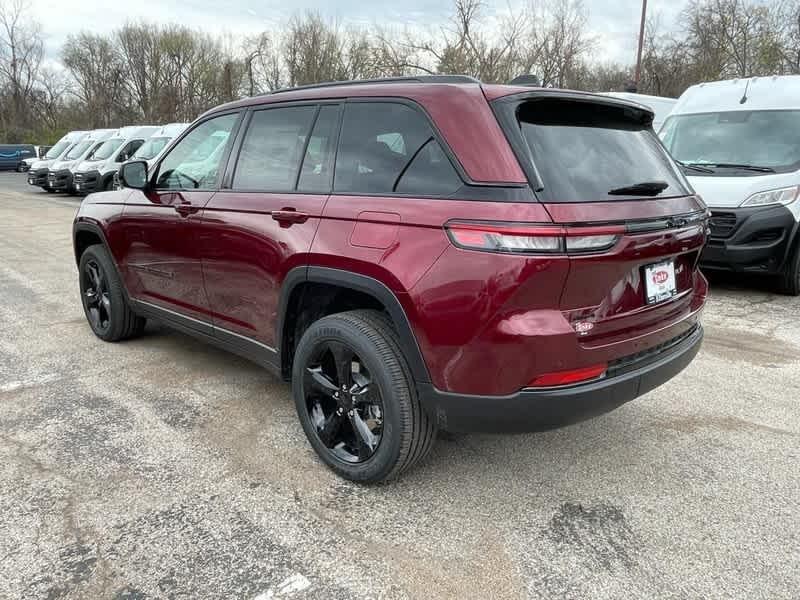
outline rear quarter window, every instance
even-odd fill
[[[454,194],[462,185],[462,181],[440,145],[426,117],[419,111],[405,104],[390,102],[354,102],[346,105],[336,162],[334,191],[340,193],[384,195],[398,194],[425,197],[439,197]]]
[[[519,126],[541,181],[539,195],[545,202],[570,202],[625,201],[684,195],[689,193],[681,175],[648,122],[642,119],[642,112],[619,105],[557,99],[544,99],[521,102],[516,111]],[[654,184],[661,191],[640,193],[634,192],[618,193],[623,189],[645,183]]]

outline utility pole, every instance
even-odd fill
[[[642,0],[642,9],[638,45],[636,64],[635,71],[634,82],[638,90],[641,72],[641,63],[644,39],[646,18],[647,0]]]

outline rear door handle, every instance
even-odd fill
[[[280,223],[282,227],[286,227],[296,223],[303,223],[307,221],[309,217],[308,213],[299,212],[294,209],[285,208],[280,210],[272,211],[272,218]]]
[[[197,213],[200,209],[200,207],[189,204],[181,204],[174,207],[175,211],[184,217]]]

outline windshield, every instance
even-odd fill
[[[160,153],[171,139],[170,137],[158,137],[156,138],[151,138],[146,141],[132,157],[146,160],[150,160]]]
[[[783,110],[779,111],[742,111],[671,116],[664,125],[661,135],[665,145],[677,160],[690,164],[718,164],[758,166],[785,172],[797,170],[800,166],[800,110]]]
[[[549,99],[527,102],[519,107],[517,114],[522,133],[532,153],[535,166],[542,181],[541,195],[547,202],[579,202],[629,200],[633,199],[684,195],[688,193],[681,176],[650,126],[642,122],[641,113],[622,106]]]
[[[62,152],[69,146],[71,142],[67,140],[64,140],[59,142],[48,151],[45,156],[46,159],[54,159],[61,155]]]
[[[122,144],[124,140],[120,138],[114,138],[106,141],[96,150],[93,156],[93,160],[104,160],[109,158]]]
[[[90,148],[94,141],[90,140],[88,141],[84,141],[77,144],[66,154],[65,159],[68,160],[74,160],[79,158],[85,152]]]

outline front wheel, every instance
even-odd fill
[[[387,318],[375,311],[358,310],[325,317],[313,323],[303,335],[298,344],[294,360],[292,382],[293,394],[299,418],[310,443],[323,461],[338,474],[353,481],[372,483],[394,478],[424,458],[430,450],[436,435],[434,423],[421,406],[396,334]]]
[[[114,342],[137,336],[144,330],[145,319],[134,314],[129,306],[123,290],[122,285],[109,253],[103,245],[98,244],[88,247],[81,256],[79,266],[79,286],[85,315],[95,335],[105,341]]]
[[[48,187],[42,187],[43,190],[48,193],[55,193],[56,190],[53,189]]]

